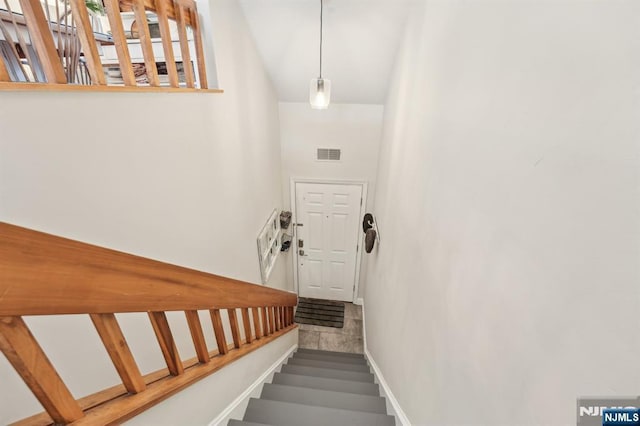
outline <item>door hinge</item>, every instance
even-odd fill
[[[360,202],[360,206],[362,206],[363,200],[362,196],[361,198]]]

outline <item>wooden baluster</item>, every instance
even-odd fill
[[[170,86],[175,88],[179,87],[179,80],[173,48],[173,44],[169,25],[168,14],[168,4],[167,0],[155,0],[155,3],[159,26],[168,74]]]
[[[275,331],[277,331],[280,329],[279,324],[279,317],[277,309],[277,307],[273,307],[271,308],[274,320]]]
[[[150,85],[156,87],[160,86],[155,57],[152,44],[151,37],[146,15],[144,0],[133,0],[132,4],[136,21],[138,25],[139,31],[140,43],[142,50],[145,64],[146,74]]]
[[[273,307],[269,307],[270,324],[271,332],[274,333],[278,330],[276,327],[275,312],[275,308]]]
[[[0,56],[0,81],[8,82],[11,81],[10,76],[6,67],[3,56],[1,54]]]
[[[185,311],[187,321],[195,348],[198,359],[200,363],[208,363],[210,360],[209,354],[198,313],[196,310]]]
[[[50,28],[46,19],[42,5],[39,0],[20,0],[20,4],[26,21],[32,43],[35,48],[48,83],[67,84],[67,78],[64,70],[59,58]]]
[[[261,310],[261,317],[263,326],[264,336],[268,336],[270,333],[269,325],[268,312],[267,307],[262,307]]]
[[[76,30],[81,43],[83,53],[87,63],[87,67],[93,85],[106,85],[106,79],[100,58],[89,15],[84,0],[70,0],[71,10],[76,23]]]
[[[215,310],[210,310],[211,319],[218,348],[219,354],[223,355],[228,353],[228,348],[226,342],[226,338],[224,332],[220,311],[217,309],[213,309]]]
[[[236,308],[232,309],[227,309],[232,335],[234,346],[237,350],[241,346],[240,341],[240,336]]]
[[[270,334],[272,334],[276,332],[277,331],[275,327],[275,318],[273,314],[273,307],[268,307],[267,309],[267,313],[269,320],[269,324]]]
[[[55,423],[65,424],[70,423],[83,417],[83,412],[77,403],[21,317],[0,317],[0,349],[51,417]]]
[[[252,334],[250,319],[249,312],[249,308],[242,308],[241,311],[246,343],[250,343],[253,341]]]
[[[195,81],[193,71],[193,64],[192,66],[186,27],[186,18],[185,14],[187,13],[178,2],[174,2],[174,7],[179,37],[182,60],[186,79],[187,87],[191,88],[195,88]]]
[[[291,324],[295,324],[295,307],[291,306],[293,307],[289,307],[290,317]]]
[[[274,319],[272,307],[267,307],[267,314],[268,318],[269,330],[270,335],[274,333],[275,333],[276,330],[274,326]]]
[[[182,363],[170,329],[166,314],[163,312],[149,312],[149,317],[168,368],[170,374],[176,376],[182,374],[184,371]]]
[[[202,39],[202,30],[200,24],[197,8],[195,8],[190,11],[191,15],[192,28],[194,33],[194,41],[197,58],[196,58],[198,65],[198,72],[200,87],[202,89],[207,89],[208,85],[206,69],[206,64],[205,60],[204,51]]]
[[[91,314],[90,317],[124,385],[128,392],[134,394],[145,390],[146,386],[143,378],[128,345],[114,314]]]
[[[255,335],[256,339],[260,339],[263,335],[259,316],[259,309],[261,308],[255,307],[253,309],[252,307],[253,322],[255,333]]]
[[[123,79],[126,86],[135,86],[137,85],[132,66],[130,55],[121,17],[119,5],[119,0],[104,0],[105,8],[109,21],[114,42]]]
[[[280,328],[285,328],[287,325],[284,320],[284,306],[279,306],[278,309],[278,314],[280,314]]]

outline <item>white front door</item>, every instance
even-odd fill
[[[297,225],[294,246],[297,251],[297,269],[299,292],[301,297],[346,301],[352,301],[355,282],[359,239],[361,230],[359,220],[362,198],[362,186],[350,184],[295,183]]]

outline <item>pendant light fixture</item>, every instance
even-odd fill
[[[310,103],[312,108],[317,109],[327,109],[330,103],[331,91],[331,81],[322,77],[322,58],[323,36],[323,0],[320,0],[321,5],[320,16],[320,51],[319,62],[320,68],[319,77],[311,80],[310,85]]]

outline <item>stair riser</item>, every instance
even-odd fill
[[[339,356],[343,357],[347,357],[359,359],[365,359],[363,354],[359,354],[343,352],[328,351],[320,350],[307,349],[303,348],[298,348],[296,353],[308,353],[322,355]]]
[[[370,383],[374,382],[373,374],[367,373],[337,370],[304,366],[296,365],[283,365],[281,371],[285,373],[321,377],[332,378],[342,380],[346,380]]]
[[[298,359],[305,359],[323,361],[342,363],[348,364],[363,365],[368,365],[366,360],[362,358],[345,357],[329,355],[320,355],[301,352],[293,354],[293,358]]]
[[[243,420],[282,426],[315,426],[338,425],[361,426],[395,426],[395,418],[388,415],[311,406],[277,401],[273,401],[251,398]]]
[[[379,387],[376,383],[357,382],[334,379],[309,376],[276,373],[273,379],[273,383],[286,385],[341,392],[360,394],[366,395],[379,396]]]
[[[370,373],[370,369],[367,365],[355,364],[350,364],[338,363],[326,361],[312,360],[297,358],[290,358],[287,362],[287,364],[292,365],[299,365],[340,370],[349,371],[354,371],[366,373]]]
[[[330,391],[273,384],[265,384],[260,398],[264,399],[331,408],[386,414],[386,404],[384,398],[377,396],[360,395],[354,394]]]

